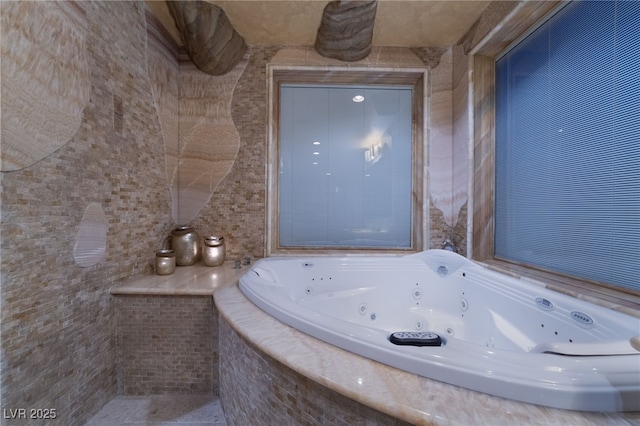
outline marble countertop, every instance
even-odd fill
[[[112,287],[110,291],[114,295],[149,295],[212,296],[215,290],[221,287],[236,284],[240,276],[247,271],[250,266],[243,265],[238,269],[234,269],[234,261],[227,261],[222,266],[210,267],[200,263],[190,266],[178,266],[173,274],[167,275],[146,275]]]
[[[176,268],[174,274],[164,276],[156,275],[144,276],[111,288],[112,295],[170,295],[213,296],[218,310],[225,320],[242,336],[268,355],[295,371],[349,398],[385,413],[414,424],[457,425],[546,425],[569,424],[592,425],[627,425],[640,424],[640,412],[628,413],[596,413],[561,410],[513,401],[470,390],[419,376],[367,359],[318,340],[280,322],[257,307],[244,296],[237,285],[239,278],[251,267],[243,265],[240,269],[234,269],[232,261],[218,267],[208,267],[200,264]]]

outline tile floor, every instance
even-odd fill
[[[120,395],[105,405],[85,426],[160,425],[191,425],[226,426],[226,422],[219,398],[212,395],[158,395],[128,396]]]

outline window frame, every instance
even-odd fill
[[[268,139],[266,172],[267,176],[266,242],[265,247],[265,256],[302,255],[379,254],[408,254],[422,251],[426,240],[425,223],[427,223],[424,194],[427,194],[424,169],[425,112],[426,108],[424,96],[427,78],[426,69],[420,68],[402,68],[394,69],[346,67],[300,67],[267,65],[268,91]],[[283,247],[279,245],[279,158],[280,88],[282,84],[355,85],[376,85],[391,86],[395,85],[412,86],[412,191],[411,246],[406,248],[351,248],[329,247]]]
[[[538,27],[564,5],[564,1],[551,1],[547,2],[526,2],[521,4],[492,32],[469,52],[469,71],[473,77],[470,89],[470,105],[473,111],[470,130],[473,156],[473,167],[471,211],[470,225],[472,229],[472,244],[470,248],[470,258],[507,274],[534,280],[554,290],[575,296],[586,297],[592,302],[611,307],[613,303],[617,309],[627,310],[631,313],[640,316],[640,293],[605,283],[578,278],[495,257],[494,253],[495,151],[495,64],[497,59],[512,45],[525,37]]]

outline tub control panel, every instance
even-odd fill
[[[395,332],[391,334],[390,339],[391,343],[398,345],[427,346],[442,346],[442,340],[438,334],[431,332],[418,332],[404,331],[402,332]]]

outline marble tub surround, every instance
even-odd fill
[[[402,426],[410,424],[351,399],[300,374],[255,348],[234,331],[230,325],[220,318],[219,323],[220,355],[220,373],[221,399],[228,424],[241,426],[300,425],[333,425]]]
[[[583,425],[632,424],[640,422],[640,413],[588,413],[555,409],[508,400],[450,385],[404,372],[367,359],[322,342],[283,324],[265,313],[247,300],[236,285],[220,289],[214,293],[215,302],[222,318],[228,324],[253,347],[298,373],[351,399],[394,417],[413,424],[453,424],[476,425],[483,424],[500,425],[521,424],[534,425],[579,424]],[[233,418],[226,407],[227,419]],[[221,391],[224,405],[224,385]]]

